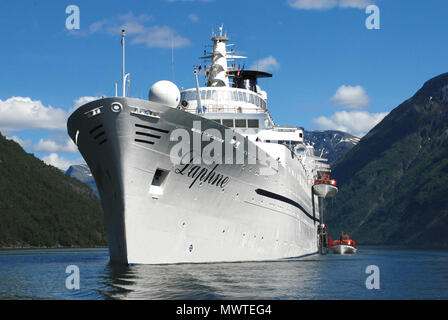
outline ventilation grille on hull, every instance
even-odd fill
[[[161,134],[165,134],[169,133],[169,131],[162,129],[157,128],[150,126],[139,124],[135,124],[135,126],[139,131],[135,132],[136,136],[134,140],[136,142],[152,145],[156,142],[155,141],[159,140],[162,136]]]
[[[96,126],[89,131],[90,135],[92,136],[94,140],[98,141],[98,144],[101,145],[108,141],[107,140],[104,129],[102,124],[100,124]]]

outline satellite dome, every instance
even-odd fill
[[[180,92],[177,86],[173,83],[164,79],[153,84],[149,92],[148,99],[151,101],[163,104],[174,108],[179,105],[180,97]]]

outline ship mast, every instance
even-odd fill
[[[208,81],[207,86],[212,87],[228,87],[229,83],[227,72],[227,58],[226,43],[229,39],[226,34],[224,35],[222,34],[223,30],[223,25],[219,29],[219,35],[213,35],[211,39],[214,43],[213,48],[211,65],[209,71]]]
[[[125,74],[125,31],[126,30],[122,29],[122,38],[121,42],[122,46],[122,96],[125,97],[126,97],[126,81],[130,76],[130,74],[129,73]]]

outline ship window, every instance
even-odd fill
[[[154,174],[154,176],[152,182],[150,186],[149,192],[156,195],[162,195],[163,193],[163,188],[164,186],[169,173],[169,171],[161,169],[157,169]]]
[[[248,122],[248,128],[259,128],[259,120],[257,119],[249,119]]]
[[[209,100],[211,99],[211,90],[207,90],[207,94],[206,99]]]
[[[223,119],[222,122],[223,125],[230,128],[234,126],[233,123],[233,119]]]
[[[245,101],[243,100],[243,96],[242,92],[238,92],[239,97],[239,101]]]
[[[211,99],[217,101],[218,99],[218,95],[216,91],[217,90],[212,90]]]
[[[205,99],[207,91],[205,90],[201,90],[201,99]]]
[[[238,128],[246,128],[246,119],[235,119],[235,127]]]
[[[221,119],[211,119],[214,121],[220,124],[221,124]]]
[[[247,95],[244,91],[243,94],[243,101],[246,102],[248,101],[247,96]]]
[[[234,101],[238,101],[238,92],[236,91],[231,92],[234,94],[232,96]]]
[[[262,108],[265,109],[266,109],[266,104],[265,100],[261,99],[262,104]]]
[[[251,105],[252,104],[254,104],[254,95],[250,94],[249,97]]]

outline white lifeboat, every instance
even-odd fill
[[[320,197],[325,198],[331,198],[335,196],[337,194],[338,190],[337,184],[336,180],[332,179],[330,179],[330,175],[328,174],[323,174],[321,179],[316,179],[312,188],[313,188],[313,192]]]

